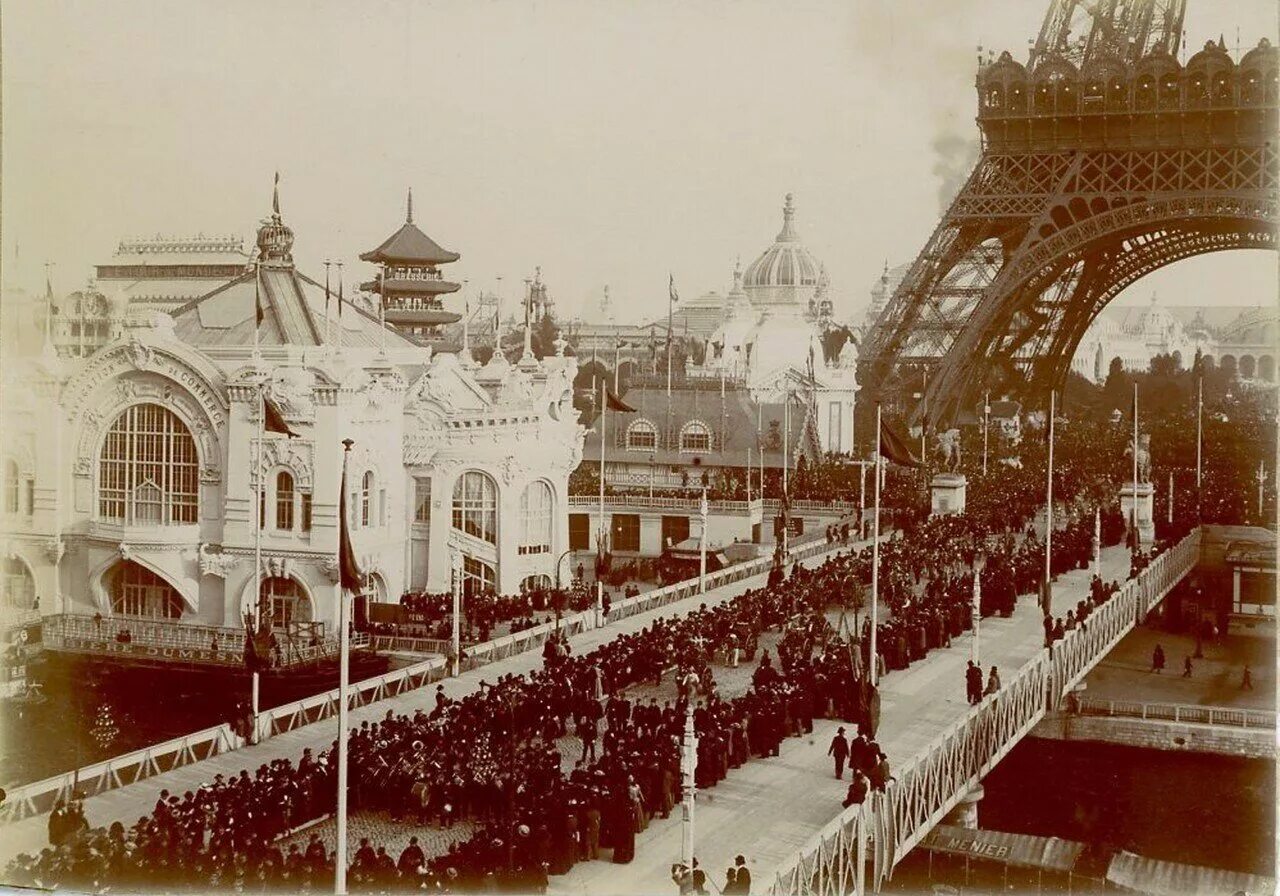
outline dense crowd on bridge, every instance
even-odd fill
[[[526,676],[505,675],[456,701],[437,691],[434,707],[361,724],[350,737],[350,795],[352,811],[380,811],[446,827],[469,821],[474,833],[432,856],[414,842],[398,858],[362,841],[349,868],[353,890],[423,889],[436,892],[543,891],[549,875],[566,873],[575,863],[605,858],[624,865],[634,857],[636,836],[656,817],[666,817],[682,798],[681,739],[690,700],[698,736],[697,787],[710,788],[752,758],[780,755],[785,739],[811,733],[815,718],[834,718],[856,727],[859,758],[871,788],[888,786],[891,777],[878,743],[879,697],[869,669],[888,675],[945,646],[970,627],[975,559],[983,557],[981,613],[1014,613],[1018,595],[1035,592],[1042,579],[1045,546],[1031,524],[1044,494],[1034,459],[971,483],[969,514],[926,519],[923,513],[903,516],[900,531],[880,543],[880,600],[889,613],[878,625],[874,658],[866,602],[871,574],[871,547],[843,551],[838,543],[817,568],[776,568],[766,585],[722,603],[657,621],[578,656],[561,636],[549,640],[542,667]],[[64,832],[38,856],[20,856],[3,873],[6,883],[96,891],[150,889],[202,891],[233,886],[251,890],[328,888],[334,860],[315,836],[307,846],[281,846],[285,833],[334,811],[336,777],[333,748],[279,761],[179,794],[164,793],[152,812],[132,824]],[[1066,528],[1055,530],[1051,563],[1055,573],[1088,566],[1094,555],[1094,510],[1102,506],[1103,544],[1118,541],[1125,526],[1114,506],[1115,471],[1099,469],[1086,426],[1054,458],[1064,477],[1058,494]],[[1081,625],[1118,587],[1095,579],[1089,594],[1059,618],[1044,616],[1047,646]],[[520,619],[534,610],[531,594],[472,603],[476,625]],[[712,668],[755,661],[750,687],[736,695],[720,695]],[[643,700],[627,693],[668,675],[680,684],[676,700]],[[448,611],[439,594],[407,600],[407,609],[430,615]],[[762,634],[781,632],[774,655],[759,647]],[[856,801],[853,789],[833,795],[833,803]],[[826,614],[838,606],[841,621],[833,627]]]

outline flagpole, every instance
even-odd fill
[[[350,649],[347,594],[341,583],[340,573],[339,595],[339,641],[340,647],[338,721],[336,841],[335,854],[335,896],[344,896],[347,892],[346,874],[347,870],[347,797],[348,771],[348,724],[349,656]],[[354,441],[346,438],[343,442],[344,448],[342,482],[345,488],[348,457]],[[346,521],[339,519],[339,526],[344,525]]]
[[[327,260],[324,263],[326,271],[325,292],[325,341],[327,345],[331,340],[331,321],[330,314],[331,292],[330,279],[331,261]]]
[[[790,510],[789,505],[789,431],[790,411],[790,393],[784,398],[784,443],[783,448],[784,452],[783,477],[783,520],[782,547],[784,559],[788,551],[789,539]]]
[[[600,561],[604,557],[605,520],[604,503],[605,461],[605,445],[607,433],[607,404],[605,392],[606,386],[602,377],[600,382],[601,432],[599,487],[599,521],[598,530],[595,621],[598,627],[602,622],[601,615],[603,600],[603,582],[601,576],[602,571]]]
[[[1138,521],[1138,385],[1135,379],[1133,386],[1133,432],[1132,455],[1133,497],[1131,507],[1134,549],[1139,547]]]
[[[1197,386],[1197,409],[1196,430],[1197,434],[1196,449],[1196,472],[1197,508],[1199,508],[1201,500],[1200,495],[1202,484],[1202,453],[1203,437],[1202,422],[1203,400],[1203,375],[1199,374]]]
[[[871,685],[876,685],[878,676],[877,640],[878,618],[878,576],[879,554],[881,486],[881,406],[877,401],[876,410],[876,425],[877,441],[875,455],[876,471],[874,489],[872,585],[871,591],[870,674]]]
[[[340,346],[342,343],[342,309],[344,292],[343,287],[343,277],[342,273],[343,265],[343,261],[336,262],[339,279],[337,301],[337,317],[335,330],[336,344]]]
[[[1052,614],[1052,584],[1051,561],[1053,524],[1053,462],[1055,406],[1056,390],[1051,389],[1050,396],[1048,431],[1047,497],[1046,512],[1045,555],[1043,609],[1046,614]]]
[[[668,400],[670,403],[672,388],[672,358],[673,336],[673,309],[674,305],[673,290],[673,276],[669,285],[669,304],[667,343],[667,394]]]

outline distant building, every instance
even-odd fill
[[[170,238],[160,237],[122,241],[110,261],[96,266],[96,290],[118,305],[150,305],[159,310],[169,310],[207,293],[229,279],[242,274],[250,260],[240,236],[210,237],[199,235],[191,238]]]
[[[684,308],[692,340],[701,340],[701,363],[691,360],[673,379],[671,393],[667,391],[663,352],[665,340],[659,345],[651,374],[634,376],[625,398],[638,412],[619,416],[618,428],[608,434],[604,447],[606,481],[615,488],[697,488],[724,472],[740,472],[748,466],[780,469],[785,463],[793,467],[801,456],[815,461],[828,454],[841,455],[853,452],[857,349],[851,330],[833,321],[824,266],[798,241],[793,196],[787,193],[783,209],[783,226],[774,241],[745,270],[735,267],[732,288],[723,296],[713,292]],[[585,463],[599,457],[599,431],[587,435]],[[615,335],[605,323],[597,328],[606,337]],[[681,323],[675,323],[675,334],[682,335]],[[580,342],[579,361],[585,356]]]

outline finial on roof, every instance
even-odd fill
[[[279,189],[280,175],[277,170],[274,177],[273,196],[273,214],[276,218],[280,217]]]
[[[784,216],[784,220],[783,227],[777,237],[777,241],[794,241],[798,239],[793,223],[794,213],[794,198],[792,193],[788,192],[785,196],[784,206],[783,210]]]
[[[413,202],[412,189],[411,186],[408,190],[407,203],[407,208],[406,223],[413,223]]]

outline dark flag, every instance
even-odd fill
[[[925,465],[913,456],[910,449],[902,438],[892,428],[888,423],[882,419],[880,437],[880,454],[891,462],[904,466],[915,468],[921,468]]]
[[[251,630],[247,629],[244,644],[244,660],[245,668],[251,672],[256,672],[263,668],[265,664],[260,659],[258,655],[255,643],[256,633]]]
[[[255,270],[255,302],[256,326],[260,326],[263,322],[265,316],[261,298],[260,279],[260,271]]]
[[[347,484],[345,463],[341,482],[339,516],[340,520],[339,547],[339,563],[340,585],[343,590],[358,593],[363,589],[363,576],[360,571],[356,560],[350,537],[347,503]]]
[[[264,417],[264,431],[269,432],[283,434],[291,438],[299,435],[290,429],[279,409],[272,400],[264,392],[262,396]]]
[[[606,397],[605,400],[606,406],[609,410],[623,412],[636,412],[635,408],[628,405],[618,397],[605,384],[604,389]]]

